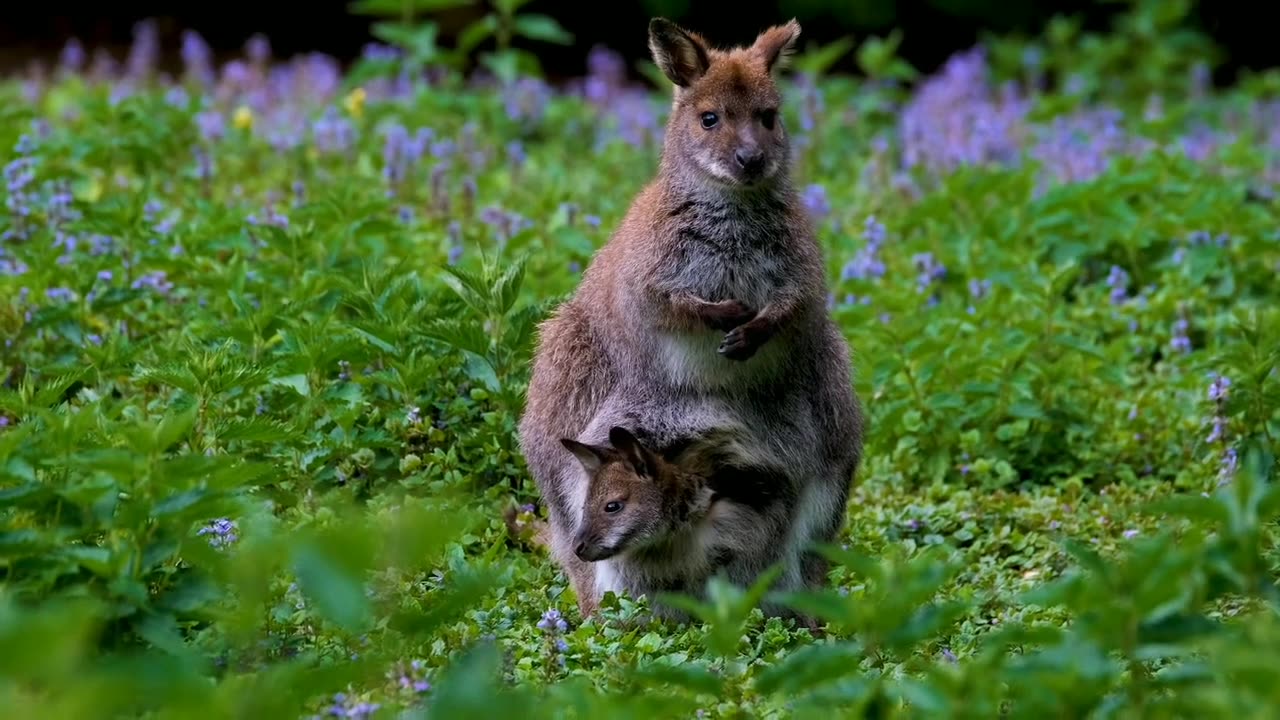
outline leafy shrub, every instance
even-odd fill
[[[997,88],[982,52],[965,53],[910,88],[886,40],[863,52],[872,79],[793,77],[785,117],[796,146],[796,173],[830,261],[831,309],[850,341],[872,429],[841,546],[830,547],[832,589],[778,598],[827,621],[824,638],[754,610],[762,589],[713,584],[705,604],[679,598],[701,621],[683,626],[649,622],[648,598],[606,597],[601,617],[584,623],[552,562],[507,534],[498,509],[537,501],[514,438],[537,321],[567,294],[656,163],[666,101],[621,82],[617,56],[596,50],[588,77],[560,90],[530,78],[469,88],[454,78],[345,77],[327,58],[307,56],[270,68],[261,46],[218,72],[190,36],[183,78],[167,85],[149,68],[147,27],[121,73],[83,67],[72,51],[49,80],[5,84],[0,140],[9,153],[0,229],[0,703],[14,718],[371,716],[788,717],[837,712],[869,717],[1254,716],[1276,705],[1275,439],[1280,429],[1279,205],[1280,116],[1256,85],[1204,96],[1174,83],[1142,110],[1106,82],[1089,98]],[[1130,64],[1086,54],[1053,61],[1119,77]]]

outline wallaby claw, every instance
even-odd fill
[[[727,333],[717,351],[725,357],[732,360],[741,361],[747,360],[755,354],[759,347],[753,340],[745,325],[735,328]]]

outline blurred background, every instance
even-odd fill
[[[1034,2],[991,0],[784,0],[750,3],[703,0],[643,0],[611,3],[576,0],[533,0],[521,4],[520,11],[553,17],[571,38],[564,43],[536,45],[536,52],[548,78],[581,75],[587,51],[598,43],[619,51],[630,61],[646,57],[645,28],[648,17],[662,15],[702,31],[718,44],[746,41],[766,25],[794,16],[803,24],[805,42],[826,43],[851,34],[856,40],[898,29],[902,32],[898,55],[920,71],[931,72],[955,51],[967,48],[985,35],[1037,35],[1056,14],[1078,16],[1084,30],[1105,30],[1131,3],[1112,0],[1038,0]],[[108,3],[73,2],[5,3],[0,13],[0,73],[23,73],[35,61],[52,64],[69,38],[77,38],[87,50],[106,49],[118,60],[125,58],[139,20],[154,18],[158,30],[162,67],[180,68],[181,32],[191,28],[202,35],[218,58],[240,54],[251,34],[261,33],[269,39],[273,55],[283,58],[301,52],[322,52],[345,62],[354,60],[375,37],[370,28],[382,20],[368,10],[394,18],[399,7],[416,6],[415,13],[435,20],[441,44],[452,45],[458,36],[502,1],[414,0],[364,0],[363,11],[348,0],[313,0],[305,4],[241,0],[201,3],[125,0]],[[1260,70],[1280,65],[1280,47],[1254,3],[1238,2],[1195,2],[1183,22],[1208,36],[1226,51],[1212,69],[1216,83],[1232,82],[1241,69]],[[831,69],[855,70],[851,55]]]

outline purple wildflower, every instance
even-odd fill
[[[832,211],[824,185],[815,183],[807,186],[804,191],[802,197],[803,203],[808,211],[815,220],[819,221],[827,216]]]
[[[266,36],[260,33],[255,33],[246,41],[245,50],[247,56],[254,65],[264,65],[271,59],[271,50],[269,41]]]
[[[886,236],[885,227],[872,215],[866,219],[864,230],[864,237],[867,243],[842,270],[842,280],[877,278],[883,277],[887,268],[877,255]]]
[[[504,109],[509,119],[525,124],[535,125],[542,120],[551,96],[551,90],[547,84],[540,79],[531,77],[523,77],[503,88]]]
[[[538,628],[549,633],[562,633],[568,631],[568,626],[558,610],[553,608],[546,611],[537,625]]]
[[[351,148],[355,140],[355,130],[351,123],[345,118],[341,116],[335,107],[331,106],[311,125],[312,139],[317,149],[323,154],[345,152]]]
[[[216,141],[222,138],[225,134],[225,117],[219,112],[211,110],[206,110],[197,114],[196,119],[198,129],[202,138],[207,141]]]
[[[448,265],[456,265],[461,258],[463,251],[462,229],[461,222],[454,220],[449,223],[447,230],[448,240]]]
[[[1190,339],[1188,335],[1189,323],[1185,312],[1180,312],[1179,317],[1174,321],[1171,341],[1171,345],[1174,351],[1184,353],[1190,352],[1192,348]]]
[[[941,281],[946,275],[946,267],[938,261],[930,251],[913,255],[912,262],[918,273],[917,282],[917,293],[923,294],[933,285]],[[934,304],[938,301],[936,292],[930,296],[929,304]]]
[[[181,39],[181,56],[184,66],[186,77],[202,86],[210,86],[215,82],[216,78],[212,51],[207,43],[199,33],[193,30],[187,29],[182,32]]]
[[[411,425],[416,425],[421,423],[420,407],[416,406],[409,407],[407,414],[407,422]]]
[[[216,548],[227,547],[238,540],[238,528],[236,522],[226,518],[221,518],[211,522],[197,532],[198,536],[210,535],[209,544]]]
[[[86,62],[87,56],[82,44],[78,38],[72,37],[66,42],[61,51],[59,57],[59,65],[62,70],[71,73],[75,73],[81,70]]]
[[[158,270],[146,273],[132,282],[131,288],[136,290],[146,288],[151,289],[161,294],[167,294],[173,289],[174,285],[167,280],[167,275],[166,271]]]
[[[1129,275],[1125,270],[1116,265],[1112,265],[1109,272],[1106,282],[1111,289],[1110,295],[1110,299],[1113,304],[1120,304],[1127,298],[1127,288],[1129,281]]]

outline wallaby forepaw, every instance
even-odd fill
[[[739,361],[747,360],[755,354],[759,346],[745,326],[739,326],[728,332],[725,336],[718,349],[719,353],[729,359]]]
[[[755,317],[756,311],[737,300],[730,299],[713,303],[708,303],[702,314],[709,327],[719,331],[728,331],[741,326]]]

